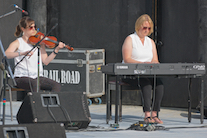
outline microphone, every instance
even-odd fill
[[[24,13],[26,15],[28,15],[28,12],[19,7],[18,5],[14,4],[14,7],[17,9],[21,10],[23,14]]]

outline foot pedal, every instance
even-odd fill
[[[139,122],[133,124],[127,129],[130,130],[145,131],[150,131],[161,130],[165,130],[165,127],[164,126],[160,126],[156,124],[158,123],[147,123],[143,121],[139,121]]]
[[[119,124],[110,124],[110,127],[115,128],[119,128]]]

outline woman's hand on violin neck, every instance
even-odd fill
[[[62,42],[59,42],[58,47],[57,45],[58,50],[64,48],[65,46],[66,45]]]
[[[53,52],[58,53],[59,50],[65,47],[65,44],[61,42],[59,42],[58,46],[53,50],[55,51]]]

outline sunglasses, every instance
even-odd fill
[[[141,28],[144,30],[149,29],[147,30],[151,30],[151,27],[145,27]]]
[[[36,29],[36,25],[34,26],[30,26],[28,27],[30,31],[31,30],[34,29],[32,28]]]

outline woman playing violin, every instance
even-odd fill
[[[17,25],[15,34],[13,34],[17,37],[21,35],[19,34],[22,34],[22,36],[18,38],[10,44],[5,53],[8,59],[14,58],[15,65],[16,64],[26,55],[28,56],[22,60],[15,68],[14,73],[15,80],[17,84],[17,87],[28,90],[34,93],[37,89],[38,64],[38,52],[37,47],[32,50],[33,46],[29,43],[29,39],[30,37],[35,35],[37,31],[36,32],[36,28],[35,21],[30,18],[31,17],[25,16],[20,20],[18,25]],[[39,89],[42,90],[47,90],[55,92],[60,92],[61,88],[61,85],[55,81],[52,80],[48,78],[43,77],[43,67],[42,62],[44,65],[48,65],[56,56],[56,55],[60,49],[64,48],[65,44],[59,41],[58,45],[50,55],[47,54],[45,49],[46,45],[41,43],[40,47],[39,70],[40,68],[39,75]]]

